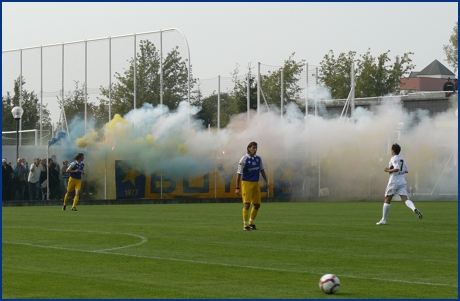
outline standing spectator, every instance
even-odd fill
[[[261,174],[266,183],[268,189],[268,182],[261,156],[256,156],[257,148],[257,142],[250,142],[247,148],[247,153],[240,159],[237,171],[236,190],[236,194],[242,197],[243,207],[243,211],[242,211],[244,227],[242,228],[246,231],[251,230],[257,230],[254,220],[256,218],[261,202],[261,196],[259,182],[259,175]],[[251,203],[253,206],[249,216],[249,209]]]
[[[59,172],[60,170],[60,166],[57,162],[56,155],[52,155],[51,157],[52,161],[55,163],[55,167]]]
[[[29,197],[30,201],[36,200],[36,201],[40,200],[41,194],[41,188],[40,179],[42,167],[40,163],[40,159],[39,158],[35,158],[33,163],[30,168],[29,177],[28,175],[29,189]]]
[[[391,148],[391,152],[392,156],[389,163],[389,167],[385,167],[384,172],[388,172],[390,175],[389,181],[385,193],[385,199],[384,201],[382,217],[380,221],[375,224],[380,225],[387,225],[387,217],[390,210],[390,204],[392,199],[395,194],[397,194],[401,197],[402,203],[408,207],[417,215],[419,219],[422,219],[422,214],[415,206],[412,201],[408,199],[407,184],[404,176],[408,171],[407,163],[405,161],[400,155],[401,147],[397,144],[393,144]]]
[[[27,161],[26,161],[23,157],[22,162],[26,164],[28,168],[26,172],[25,173],[25,178],[24,193],[24,200],[29,200],[29,187],[28,178],[30,170],[29,170],[30,168]]]
[[[2,159],[2,199],[3,201],[7,200],[11,200],[13,199],[12,194],[12,186],[13,180],[12,180],[14,172],[13,171],[12,167],[8,164],[7,163],[7,159],[3,158],[5,159]]]
[[[51,157],[52,160],[55,164],[57,172],[58,170],[59,179],[59,183],[57,191],[56,190],[56,195],[61,195],[61,184],[62,180],[61,173],[61,169],[60,165],[59,165],[57,160],[56,155],[53,154]]]
[[[454,90],[455,92],[458,91],[458,79],[455,79],[454,82]]]
[[[58,194],[60,182],[59,179],[59,172],[56,168],[56,164],[51,160],[49,160],[48,170],[49,172],[49,176],[48,180],[50,195],[49,199],[56,199],[56,198]]]
[[[46,158],[42,158],[40,162],[41,167],[42,166],[40,174],[41,195],[42,200],[43,199],[47,199],[46,195],[47,191],[47,171]]]
[[[75,190],[75,194],[71,211],[77,211],[76,206],[79,200],[80,195],[81,191],[81,186],[82,182],[81,179],[82,175],[85,175],[84,168],[84,162],[83,164],[84,157],[84,153],[77,153],[74,157],[75,161],[71,163],[66,171],[68,172],[70,176],[68,184],[68,188],[65,196],[63,205],[62,210],[66,210],[66,206],[69,198],[69,194]]]
[[[67,171],[68,166],[68,162],[67,160],[63,160],[62,163],[63,165],[61,169],[62,186],[63,186],[65,192],[67,192],[69,176],[69,174]]]
[[[28,172],[28,164],[24,159],[20,158],[17,159],[17,164],[13,165],[13,169],[14,175],[13,179],[15,190],[15,200],[24,200],[24,195],[26,179],[26,176]]]
[[[455,87],[453,82],[452,84],[450,77],[449,76],[443,86],[443,91],[446,91],[446,97],[448,97],[452,94],[453,93],[450,93],[455,91]],[[449,91],[451,92],[448,92]]]

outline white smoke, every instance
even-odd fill
[[[410,113],[403,109],[401,100],[392,97],[369,109],[357,107],[351,120],[316,116],[310,106],[307,118],[295,104],[287,104],[283,116],[278,112],[263,110],[258,113],[251,110],[248,122],[247,112],[234,116],[226,128],[218,130],[204,128],[201,122],[194,117],[200,109],[183,101],[173,113],[164,106],[145,105],[128,113],[123,117],[116,115],[105,127],[103,135],[90,131],[76,139],[76,145],[89,151],[84,161],[95,167],[93,172],[100,180],[103,169],[111,168],[114,160],[132,160],[133,167],[145,173],[152,173],[161,170],[177,178],[199,176],[219,164],[229,173],[236,173],[237,162],[246,152],[246,147],[251,140],[258,142],[258,152],[271,172],[270,177],[274,177],[274,169],[291,170],[295,177],[312,181],[322,187],[327,187],[332,195],[349,195],[383,194],[388,177],[383,171],[391,157],[390,148],[394,142],[402,146],[401,156],[407,161],[410,171],[406,178],[410,186],[428,194],[436,188],[457,192],[456,170],[457,166],[457,134],[458,120],[453,109],[432,118],[423,110]],[[307,173],[310,169],[316,172]],[[455,177],[448,176],[455,173]]]

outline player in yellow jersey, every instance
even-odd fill
[[[239,162],[237,171],[236,188],[236,193],[238,196],[242,196],[243,208],[242,212],[244,225],[243,229],[246,231],[253,230],[257,230],[254,220],[256,217],[261,204],[261,196],[259,182],[259,175],[261,174],[266,183],[268,189],[268,182],[261,156],[256,156],[257,148],[257,142],[250,142],[247,148],[247,154],[242,157]],[[249,213],[250,204],[253,204],[250,214]]]
[[[64,198],[64,202],[62,210],[66,210],[66,206],[68,201],[69,195],[71,192],[75,191],[75,194],[71,211],[77,211],[76,206],[79,200],[81,189],[81,178],[84,174],[84,162],[83,164],[84,157],[84,153],[77,153],[74,157],[75,161],[70,164],[66,171],[69,175],[67,191]]]

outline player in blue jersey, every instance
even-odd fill
[[[243,229],[246,231],[253,230],[257,230],[254,220],[256,218],[261,202],[261,195],[259,183],[259,175],[261,174],[266,183],[267,187],[269,186],[263,163],[261,157],[256,155],[257,149],[257,142],[250,142],[247,148],[247,154],[242,157],[239,162],[237,171],[236,188],[236,193],[238,196],[242,196],[243,208],[242,212],[244,225]],[[250,214],[249,213],[250,204],[253,204]]]
[[[81,188],[81,178],[84,174],[84,162],[83,164],[84,157],[84,153],[77,153],[74,157],[75,161],[70,164],[66,171],[69,175],[67,191],[64,198],[64,202],[62,210],[66,210],[66,206],[69,198],[69,194],[75,190],[75,194],[71,211],[77,211],[76,206],[78,202],[80,196]]]

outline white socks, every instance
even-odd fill
[[[410,200],[406,200],[405,205],[411,209],[413,212],[416,208],[412,201]]]
[[[390,210],[390,204],[386,203],[384,203],[383,207],[383,211],[382,220],[385,221],[387,220],[387,217]]]

